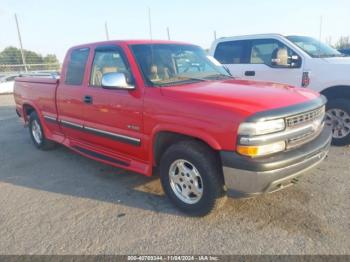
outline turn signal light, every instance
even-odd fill
[[[237,151],[239,154],[251,157],[255,157],[264,156],[279,152],[284,151],[286,147],[286,143],[283,141],[279,141],[281,142],[278,142],[266,145],[254,146],[246,146],[238,145],[237,147]]]

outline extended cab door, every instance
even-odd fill
[[[58,115],[62,131],[70,140],[80,140],[83,129],[83,112],[85,104],[84,105],[83,97],[84,81],[87,81],[84,77],[86,73],[86,67],[89,55],[89,48],[80,48],[68,51],[64,66],[63,65],[64,70],[62,73],[62,78],[57,89],[57,93],[56,95]]]
[[[303,73],[302,66],[302,60],[300,56],[283,43],[276,39],[255,39],[253,40],[242,40],[223,42],[218,44],[215,52],[215,56],[219,61],[227,66],[232,74],[237,77],[249,80],[269,81],[288,84],[296,86],[301,86]]]
[[[140,90],[135,84],[132,72],[125,54],[122,48],[116,45],[108,46],[97,46],[91,52],[92,61],[90,61],[89,69],[89,81],[83,95],[87,99],[84,108],[84,126],[85,132],[83,138],[86,142],[108,153],[115,154],[120,157],[134,158],[141,159],[143,155],[142,148],[142,133],[143,129],[142,120],[142,110],[143,102]],[[132,90],[120,89],[107,89],[102,87],[102,79],[104,75],[110,73],[121,73],[125,74],[129,84],[136,87]]]

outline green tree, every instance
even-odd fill
[[[59,64],[59,62],[56,56],[57,55],[51,54],[46,55],[43,59],[43,62],[46,64]]]
[[[32,51],[24,50],[25,59],[27,64],[41,64],[43,63],[43,59],[42,55],[36,53]]]
[[[10,46],[10,47],[5,48],[1,53],[0,51],[0,64],[7,64],[11,65],[18,64],[22,64],[22,62],[21,53],[19,49]]]
[[[59,60],[57,59],[56,55],[52,54],[47,54],[49,55],[46,55],[43,59],[44,64],[48,64],[46,65],[46,69],[51,70],[59,70],[60,66],[59,64]]]
[[[56,56],[52,54],[49,54],[44,57],[40,54],[29,50],[24,50],[24,54],[26,63],[28,70],[59,70],[60,67],[59,62]],[[23,65],[22,57],[20,49],[11,46],[4,49],[0,54],[0,71],[24,71],[24,66],[17,66],[19,65]]]
[[[14,65],[23,64],[21,53],[20,49],[11,46],[6,48],[1,52],[0,53],[0,64]],[[25,58],[27,64],[44,64],[42,63],[50,64],[59,64],[59,62],[56,56],[52,54],[48,54],[47,56],[43,57],[42,55],[32,51],[26,50],[24,50],[24,54]]]

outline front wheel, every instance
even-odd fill
[[[349,100],[343,99],[335,99],[329,101],[327,105],[326,116],[326,124],[332,127],[332,131],[333,137],[332,144],[338,146],[342,146],[350,144],[350,105]]]
[[[225,199],[223,188],[222,169],[213,152],[205,145],[196,141],[184,141],[177,144],[172,145],[164,154],[161,159],[160,166],[160,173],[162,186],[166,194],[173,204],[182,211],[192,216],[204,216],[222,205]]]

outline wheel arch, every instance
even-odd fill
[[[348,99],[350,100],[350,86],[344,85],[339,85],[335,86],[332,86],[327,88],[322,91],[321,92],[322,95],[327,96],[325,97],[329,100],[340,99],[340,98],[345,99],[343,98]]]
[[[28,124],[29,122],[29,117],[31,113],[36,112],[36,114],[37,114],[44,133],[47,138],[52,139],[52,133],[48,127],[47,128],[46,122],[45,122],[41,112],[40,111],[33,103],[27,102],[22,103],[23,117],[25,124]]]
[[[199,142],[205,145],[215,153],[219,157],[218,151],[220,150],[220,146],[217,142],[201,136],[199,135],[195,135],[184,132],[173,131],[169,130],[159,130],[154,133],[152,141],[152,147],[151,145],[152,150],[151,154],[152,158],[153,166],[158,166],[162,155],[171,145],[180,141],[190,140],[194,140]]]
[[[23,113],[23,119],[27,122],[29,120],[29,116],[32,112],[36,112],[38,114],[39,114],[38,111],[39,112],[37,108],[33,105],[30,103],[23,103],[22,107]]]

